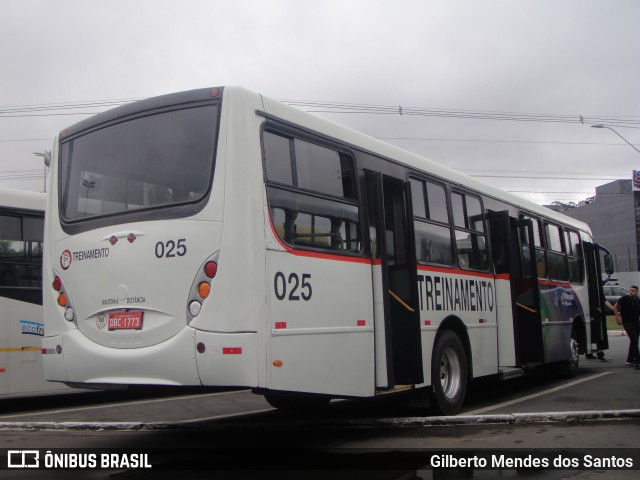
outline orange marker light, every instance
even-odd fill
[[[59,296],[57,302],[58,300],[58,304],[62,307],[65,307],[67,304],[67,298],[65,293],[63,291]]]
[[[272,362],[275,367],[281,367],[283,366],[283,362],[280,360],[276,360]]]
[[[201,282],[198,287],[198,292],[201,298],[205,299],[209,296],[211,289],[211,287],[209,283],[205,282]]]

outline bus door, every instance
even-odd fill
[[[515,365],[522,366],[531,363],[542,363],[544,359],[544,349],[541,317],[539,289],[535,243],[526,239],[534,239],[534,234],[532,221],[528,219],[517,219],[509,216],[508,211],[492,212],[489,216],[493,256],[497,276],[508,274],[511,296],[511,307],[513,326],[513,336],[515,351]]]
[[[415,249],[412,216],[410,187],[409,183],[399,179],[374,172],[368,172],[366,177],[374,270],[379,268],[381,274],[377,277],[374,271],[374,296],[380,303],[376,311],[376,369],[383,369],[376,373],[376,384],[380,387],[392,388],[398,385],[409,385],[423,383],[423,373]]]
[[[606,310],[604,304],[604,293],[602,287],[602,271],[600,263],[600,249],[598,245],[588,242],[583,242],[586,267],[589,298],[590,324],[591,344],[596,344],[598,349],[604,350],[609,348],[606,323]],[[590,353],[588,345],[586,353]]]

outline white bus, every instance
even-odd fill
[[[477,181],[452,170],[346,128],[235,86],[178,93],[140,101],[96,115],[59,133],[54,142],[45,233],[45,377],[76,386],[120,384],[231,386],[251,387],[277,407],[321,406],[332,398],[360,398],[423,389],[438,411],[451,415],[460,410],[469,380],[481,376],[518,374],[535,365],[551,364],[574,376],[580,354],[608,347],[601,302],[599,252],[587,225]]]
[[[42,302],[42,264],[45,194],[18,190],[0,189],[0,398],[12,395],[47,393],[57,390],[69,389],[58,383],[46,382],[44,378],[40,341],[44,334]]]

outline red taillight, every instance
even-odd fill
[[[59,291],[61,290],[62,286],[62,282],[60,278],[56,276],[53,282],[52,286],[54,290]]]
[[[218,269],[217,263],[212,261],[210,261],[205,264],[204,268],[204,272],[206,276],[210,278],[214,278],[217,272],[217,267]]]

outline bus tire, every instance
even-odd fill
[[[431,393],[432,407],[438,414],[447,415],[455,415],[460,411],[466,394],[468,374],[467,362],[465,350],[459,336],[452,331],[446,330],[436,339],[431,369]]]
[[[265,393],[264,396],[266,400],[271,406],[280,410],[306,412],[310,412],[314,410],[326,408],[330,401],[330,397],[314,396],[301,396],[276,393]]]
[[[562,362],[561,371],[561,376],[565,378],[573,378],[577,376],[579,368],[579,346],[576,329],[573,326],[570,341],[570,358]]]

